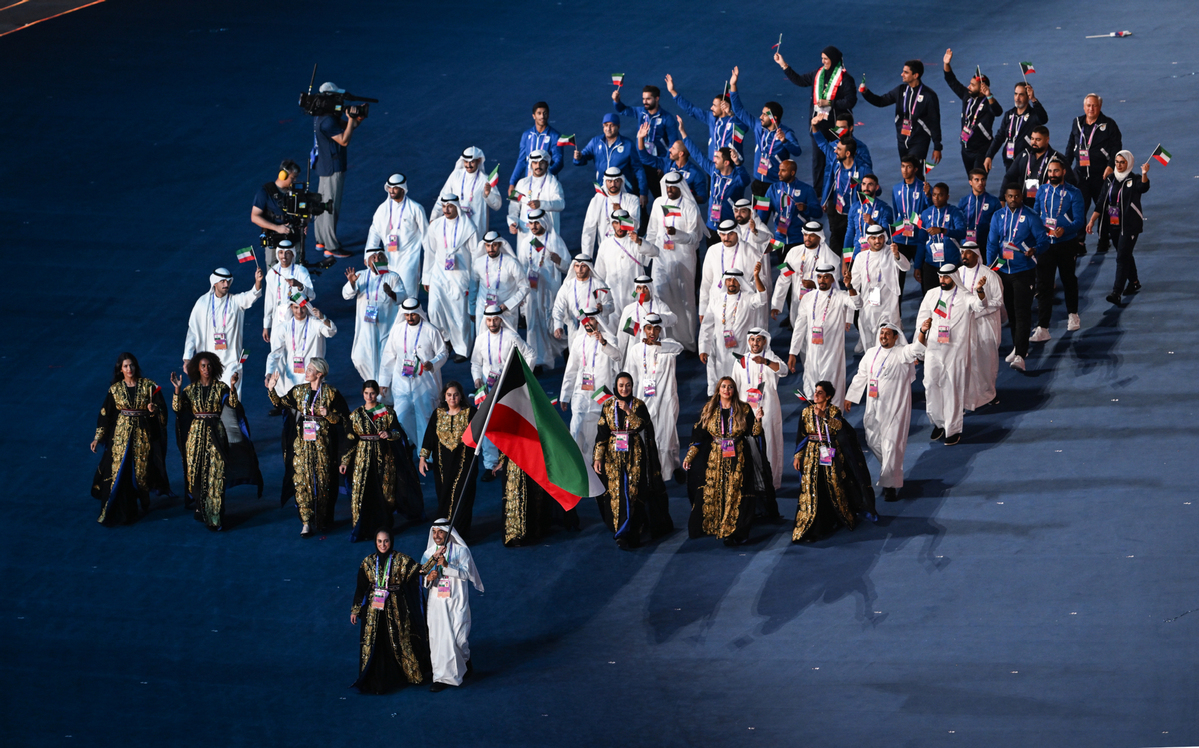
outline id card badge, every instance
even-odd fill
[[[365,306],[363,318],[366,323],[376,323],[378,318],[378,310],[376,306],[372,305]]]
[[[487,293],[485,297],[485,305],[498,305],[498,296],[494,293]]]
[[[415,375],[416,366],[414,359],[406,359],[402,366],[401,373],[403,377],[411,377]]]
[[[652,381],[648,381],[644,383],[643,390],[643,396],[647,398],[656,396],[656,383]]]
[[[868,384],[868,396],[872,398],[879,398],[878,383],[877,379],[871,379]]]
[[[941,242],[930,242],[929,247],[935,263],[940,264],[944,262],[944,244]]]
[[[1090,165],[1089,150],[1081,148],[1078,151],[1078,161],[1080,167],[1089,167]]]
[[[293,357],[293,373],[298,374],[304,374],[306,370],[305,362],[303,357]]]
[[[594,374],[584,371],[581,376],[582,381],[580,389],[587,391],[594,391],[595,385]]]
[[[320,424],[314,420],[305,420],[303,424],[303,441],[316,441]]]
[[[915,235],[915,226],[909,221],[904,221],[902,229],[902,234],[904,237],[911,238]]]
[[[443,577],[439,578],[437,585],[437,597],[444,599],[450,597],[452,589],[450,579]]]
[[[738,342],[736,337],[732,331],[726,330],[724,332],[724,344],[726,348],[733,348],[737,346]]]
[[[761,158],[759,162],[757,169],[757,174],[761,176],[766,176],[769,171],[769,159],[765,158]]]
[[[752,406],[758,405],[762,399],[762,391],[757,388],[750,388],[746,390],[747,402]]]
[[[1109,225],[1116,226],[1120,226],[1120,218],[1119,209],[1115,207],[1109,206],[1107,209],[1109,221]]]
[[[832,466],[836,449],[829,446],[821,445],[819,448],[819,465],[824,466]]]
[[[669,234],[664,234],[663,249],[668,250],[675,250],[675,244],[673,240]]]
[[[629,448],[629,433],[626,431],[613,432],[615,450],[618,452],[628,452]]]
[[[1039,181],[1035,179],[1026,179],[1025,182],[1026,199],[1033,200],[1036,198],[1037,190],[1039,186]]]
[[[456,259],[454,255],[446,256],[445,263],[445,270],[450,271],[455,270],[457,266]]]
[[[903,136],[909,136],[912,132],[912,123],[910,119],[905,118],[902,122],[901,127],[900,134]]]
[[[1043,224],[1046,230],[1052,230],[1056,228],[1057,224],[1057,218],[1050,218],[1046,217],[1048,218],[1043,219]]]
[[[713,224],[719,224],[721,213],[721,205],[715,202],[711,206],[709,212],[709,221]]]
[[[843,196],[839,192],[836,196],[836,208],[838,213],[845,214],[845,201]]]
[[[966,240],[969,241],[977,242],[977,230],[973,229],[966,229]]]
[[[972,128],[968,127],[962,129],[961,135],[961,139],[962,143],[966,143],[969,141],[972,134]]]
[[[937,342],[940,344],[950,344],[950,331],[948,325],[938,325],[937,336]]]
[[[387,248],[386,246],[388,252],[398,252],[398,234],[393,233],[388,236],[387,244]]]
[[[376,589],[372,596],[371,607],[376,610],[380,610],[384,609],[386,601],[389,595],[389,591],[385,589]]]
[[[488,373],[486,380],[486,386],[489,390],[494,387],[495,384],[498,380],[499,372],[493,370]]]
[[[881,287],[877,286],[872,288],[871,288],[867,295],[866,302],[869,306],[881,306]]]
[[[528,283],[530,288],[534,290],[538,288],[539,274],[535,272],[530,272],[527,276]]]
[[[815,345],[823,345],[823,330],[821,326],[814,326],[811,330],[811,343]]]
[[[1009,161],[1014,159],[1015,144],[1013,141],[1009,141],[1006,143],[1006,147],[1005,151],[1006,157]]]
[[[214,333],[214,350],[226,350],[227,348],[226,335],[223,333]]]
[[[736,456],[735,445],[734,440],[730,438],[722,438],[720,440],[721,458],[730,458]]]
[[[1005,242],[1002,249],[1002,253],[1003,259],[1008,260],[1014,259],[1016,251],[1016,246],[1010,242]]]

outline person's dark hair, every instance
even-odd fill
[[[854,118],[853,113],[842,110],[835,112],[834,120],[834,124],[841,122],[845,122],[852,126],[854,125]]]
[[[462,406],[466,407],[466,397],[464,388],[457,380],[450,380],[443,385],[440,396],[439,407],[448,407],[446,400],[446,393],[452,388],[457,389],[463,401]]]
[[[1038,125],[1032,129],[1031,134],[1038,134],[1042,135],[1047,138],[1049,137],[1050,133],[1049,129],[1043,125]]]
[[[783,115],[783,109],[782,105],[774,101],[769,101],[764,104],[764,107],[770,110],[775,121],[780,120]]]
[[[728,147],[722,147],[717,149],[717,151],[722,157],[726,162],[732,163],[733,161],[732,149]]]
[[[361,389],[364,392],[367,388],[373,389],[377,392],[379,392],[380,388],[376,380],[371,379],[364,382]]]
[[[547,110],[547,114],[549,111],[549,106],[547,102],[543,101],[537,101],[533,106],[531,112],[535,113],[538,109],[543,108]]]
[[[721,378],[716,385],[714,393],[710,398],[701,411],[700,418],[701,423],[719,415],[721,407],[720,388],[725,381],[729,382],[733,388],[732,409],[733,430],[738,431],[744,431],[750,410],[747,404],[739,399],[737,385],[731,377],[726,376]]]
[[[643,93],[649,93],[655,97],[660,98],[661,94],[660,88],[656,86],[652,85],[646,85],[643,89]]]
[[[384,526],[380,526],[376,531],[374,535],[376,541],[379,534],[386,534],[392,542],[394,550],[394,534],[391,528]]]
[[[875,173],[869,173],[862,176],[861,181],[865,181],[866,179],[870,179],[874,180],[877,185],[881,183],[879,179]]]
[[[901,164],[909,164],[913,166],[917,167],[918,175],[919,177],[919,168],[922,164],[920,159],[913,155],[909,154],[901,157]]]
[[[988,76],[986,75],[982,75],[981,78],[982,83],[988,86],[989,87],[990,85],[990,81]]]
[[[1014,86],[1014,91],[1021,89],[1027,89],[1027,83],[1023,81],[1019,81]]]
[[[848,134],[838,139],[839,144],[843,146],[850,155],[856,156],[857,145],[855,139]]]
[[[134,378],[139,379],[142,377],[139,364],[135,355],[129,352],[123,352],[119,354],[114,367],[113,376],[110,384],[114,384],[124,379],[122,368],[123,363],[128,359],[133,363],[134,371]]]
[[[288,174],[298,174],[301,170],[300,166],[294,161],[290,159],[286,159],[281,162],[280,170],[288,172]]]
[[[1023,186],[1014,180],[1003,183],[1002,194],[1006,195],[1007,191],[1015,190],[1019,195],[1023,196]]]
[[[932,186],[930,191],[939,189],[943,190],[948,198],[949,195],[949,188],[947,184],[943,182],[938,182]]]
[[[223,365],[218,357],[214,353],[207,351],[200,351],[193,356],[191,360],[187,363],[185,370],[188,377],[189,381],[194,383],[200,381],[200,376],[199,369],[201,361],[207,360],[212,370],[212,377],[213,381],[220,380],[224,370]]]
[[[981,168],[973,168],[968,173],[968,177],[981,176],[985,178],[989,175],[986,170]]]
[[[822,380],[816,383],[815,387],[822,389],[831,402],[836,393],[836,388],[829,380]]]
[[[915,75],[922,77],[924,72],[924,66],[921,60],[912,59],[905,62],[904,64]]]
[[[723,94],[712,97],[716,100],[720,100],[727,103],[731,103],[731,97],[727,94]]]

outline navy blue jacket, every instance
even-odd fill
[[[613,167],[620,168],[628,185],[636,183],[641,196],[649,196],[650,194],[641,161],[637,156],[637,144],[628,138],[618,134],[611,147],[603,134],[593,137],[579,152],[581,158],[574,159],[574,163],[580,166],[594,160],[596,164],[596,181],[602,184],[605,170]]]
[[[514,187],[519,180],[527,175],[527,158],[534,150],[546,150],[550,155],[551,159],[549,172],[556,176],[561,170],[564,164],[561,150],[557,145],[560,135],[557,131],[547,125],[545,132],[538,132],[535,126],[530,128],[523,133],[521,137],[517,162],[510,177],[509,184]]]

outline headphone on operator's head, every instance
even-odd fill
[[[292,174],[298,174],[300,170],[299,166],[292,159],[285,159],[280,166],[280,170],[278,174],[278,178],[280,181],[285,180]]]

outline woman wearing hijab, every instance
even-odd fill
[[[375,535],[376,551],[364,559],[359,567],[355,592],[350,615],[351,624],[358,625],[361,618],[360,641],[360,673],[353,686],[361,692],[380,694],[400,685],[422,683],[429,666],[427,637],[420,611],[419,595],[413,582],[419,575],[420,567],[411,557],[393,550],[391,530],[381,529]]]
[[[347,405],[341,393],[325,381],[329,370],[324,358],[312,357],[307,365],[304,383],[293,387],[281,398],[273,389],[280,376],[276,371],[264,382],[274,407],[291,409],[296,412],[297,426],[293,443],[285,446],[285,465],[290,462],[292,470],[292,487],[302,523],[301,537],[309,537],[332,526],[334,505],[337,494],[338,453],[335,446],[338,435],[336,431],[347,416]],[[288,495],[285,475],[284,497]]]
[[[812,104],[808,119],[819,113],[829,114],[829,122],[835,121],[838,113],[851,113],[857,102],[857,92],[852,75],[844,68],[842,52],[834,46],[828,46],[821,53],[821,67],[808,74],[797,74],[777,50],[773,58],[791,82],[800,87],[812,86]],[[822,186],[825,169],[825,156],[816,139],[824,136],[816,132],[812,137],[813,186],[817,194],[823,194]]]
[[[648,409],[643,401],[633,396],[633,377],[622,371],[615,379],[616,395],[604,404],[598,425],[592,468],[606,481],[607,491],[597,498],[600,515],[613,533],[618,547],[625,550],[640,547],[642,532],[648,527],[652,538],[657,538],[673,530],[656,444],[654,428]]]
[[[419,471],[423,477],[432,469],[439,516],[450,517],[456,514],[455,524],[464,536],[469,536],[478,468],[472,458],[474,450],[463,443],[462,436],[476,413],[476,407],[468,405],[462,386],[456,381],[448,381],[442,389],[441,402],[429,420],[420,452]],[[456,505],[460,495],[461,505]]]
[[[760,405],[753,409],[739,398],[736,385],[731,377],[723,377],[716,384],[716,392],[705,405],[694,427],[690,445],[683,463],[684,469],[688,471],[688,491],[692,506],[688,527],[690,538],[713,534],[730,546],[745,542],[761,495],[765,492],[768,476],[763,467],[763,458],[756,439],[763,434],[760,420],[762,413]]]
[[[102,503],[98,521],[107,526],[133,522],[139,517],[139,504],[142,514],[149,512],[149,493],[152,489],[162,496],[170,494],[165,462],[167,412],[161,389],[151,380],[142,377],[137,359],[132,353],[123,352],[118,357],[106,396],[98,417],[96,431],[90,446],[93,453],[103,444],[104,451],[93,480],[92,495]]]
[[[1141,204],[1141,195],[1149,190],[1148,172],[1151,164],[1148,160],[1141,166],[1139,175],[1133,176],[1134,158],[1130,151],[1120,150],[1114,159],[1114,173],[1107,177],[1086,229],[1088,234],[1094,234],[1097,220],[1107,221],[1111,244],[1117,249],[1115,282],[1113,292],[1106,297],[1107,301],[1118,306],[1122,303],[1122,295],[1135,293],[1141,289],[1133,252],[1138,238],[1144,228],[1144,219]]]
[[[470,551],[456,530],[450,527],[448,519],[443,518],[435,521],[430,531],[427,547],[421,561],[425,587],[428,591],[427,617],[433,676],[432,692],[439,692],[450,686],[459,686],[466,675],[472,671],[470,649],[468,639],[471,629],[468,582],[481,594],[484,589]]]

